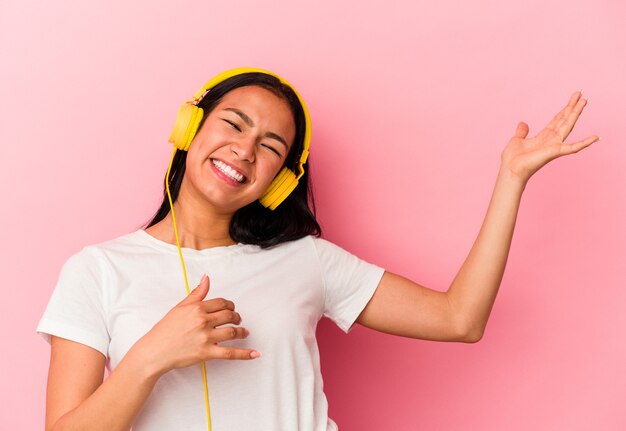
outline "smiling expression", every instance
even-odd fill
[[[193,140],[187,155],[185,175],[181,187],[181,193],[188,193],[195,198],[221,210],[233,213],[238,209],[256,200],[265,192],[272,180],[283,166],[293,142],[295,134],[295,126],[292,112],[288,102],[266,89],[256,86],[238,87],[227,93],[209,114]]]

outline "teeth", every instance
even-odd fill
[[[223,162],[218,160],[212,160],[212,163],[222,172],[232,179],[240,183],[244,182],[244,176],[233,169],[229,166]]]

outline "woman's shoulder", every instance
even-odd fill
[[[333,256],[342,255],[351,255],[351,253],[345,250],[345,249],[331,241],[314,235],[307,235],[299,239],[285,242],[268,249],[264,249],[269,251],[274,250],[286,253],[291,253],[295,254],[304,252],[309,254],[316,259],[325,258],[332,259]],[[258,249],[259,252],[263,252],[263,249]]]
[[[96,242],[88,243],[82,247],[82,249],[76,254],[98,254],[104,252],[118,250],[136,244],[138,240],[138,231],[122,234],[121,234],[113,238],[103,240]]]
[[[264,248],[257,245],[246,244],[242,244],[242,253],[247,256],[268,259],[283,259],[286,261],[290,261],[294,259],[317,259],[318,250],[319,244],[327,242],[313,235],[306,235],[301,238],[282,242],[272,246]]]
[[[65,264],[66,266],[77,265],[94,265],[101,264],[105,260],[107,255],[130,252],[136,251],[136,247],[142,243],[140,231],[134,231],[126,233],[113,238],[85,245],[76,252],[70,255]]]
[[[313,249],[322,246],[332,244],[330,241],[321,238],[321,237],[313,235],[306,235],[298,239],[283,242],[271,247],[264,249],[258,247],[259,251],[285,250],[306,249]]]

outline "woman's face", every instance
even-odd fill
[[[256,86],[248,86],[235,89],[227,93],[207,117],[193,140],[188,152],[186,163],[186,170],[182,185],[194,197],[205,201],[219,210],[231,213],[256,200],[264,193],[273,179],[282,167],[293,143],[295,132],[294,119],[288,102],[266,89]]]

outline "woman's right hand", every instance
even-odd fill
[[[219,346],[218,342],[245,338],[250,334],[245,328],[232,326],[222,327],[218,326],[229,324],[240,325],[241,316],[236,312],[234,302],[221,298],[204,300],[209,290],[209,279],[205,274],[199,284],[187,297],[169,311],[154,327],[135,344],[131,350],[143,358],[144,364],[152,364],[154,374],[161,375],[175,368],[181,368],[212,359],[255,359],[261,355],[255,350]]]
[[[134,344],[107,379],[103,381],[106,359],[101,352],[80,343],[53,336],[47,396],[46,419],[46,429],[128,430],[160,377],[172,369],[185,367],[211,359],[253,359],[259,355],[255,350],[223,347],[218,345],[222,341],[245,338],[249,333],[242,327],[220,327],[226,324],[240,325],[241,321],[239,314],[235,312],[233,302],[220,298],[203,301],[209,290],[209,279],[205,276],[197,287],[182,301],[170,310],[153,328]]]

